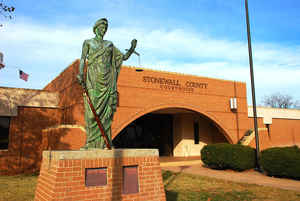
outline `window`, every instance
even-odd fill
[[[198,122],[194,122],[194,144],[199,144],[199,123]]]
[[[5,149],[8,149],[9,137],[10,118],[11,117],[0,117],[0,150],[3,149],[1,150]]]
[[[267,131],[269,138],[270,136],[270,124],[266,124]]]

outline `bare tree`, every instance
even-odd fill
[[[292,96],[285,94],[277,93],[275,93],[269,96],[264,96],[263,100],[263,104],[266,106],[272,107],[275,108],[297,108],[299,103],[299,101],[295,101]]]
[[[6,18],[11,19],[13,18],[13,15],[12,15],[15,10],[15,7],[11,6],[9,6],[6,4],[5,4],[3,0],[1,0],[0,3],[0,15],[1,15]],[[0,27],[4,26],[1,23],[0,22]]]

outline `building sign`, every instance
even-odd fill
[[[143,76],[143,82],[159,85],[162,90],[174,91],[178,91],[188,93],[193,93],[195,88],[202,89],[207,89],[208,87],[208,83],[204,83],[191,81],[186,81],[184,84],[180,83],[180,80],[164,78],[160,77]]]

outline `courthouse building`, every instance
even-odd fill
[[[200,151],[205,144],[224,142],[233,144],[238,142],[255,147],[252,108],[247,105],[246,83],[242,82],[231,81],[204,77],[122,66],[118,82],[119,99],[117,111],[114,116],[112,131],[113,144],[117,148],[158,148],[160,156],[200,156]],[[76,60],[42,90],[37,90],[14,88],[0,87],[0,174],[11,174],[38,171],[40,164],[42,150],[77,150],[85,144],[84,112],[83,101],[83,92],[76,79],[78,72],[79,60]],[[283,146],[300,145],[300,110],[265,108],[258,108],[258,123],[261,149],[276,146]]]

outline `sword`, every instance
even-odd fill
[[[86,88],[84,87],[83,87],[85,95],[86,93],[88,103],[90,107],[90,108],[92,111],[96,120],[98,126],[100,130],[100,132],[102,136],[103,137],[107,148],[110,149],[111,149],[111,148],[107,135],[106,135],[101,122],[97,115],[93,105],[92,104],[91,100],[89,96]]]

